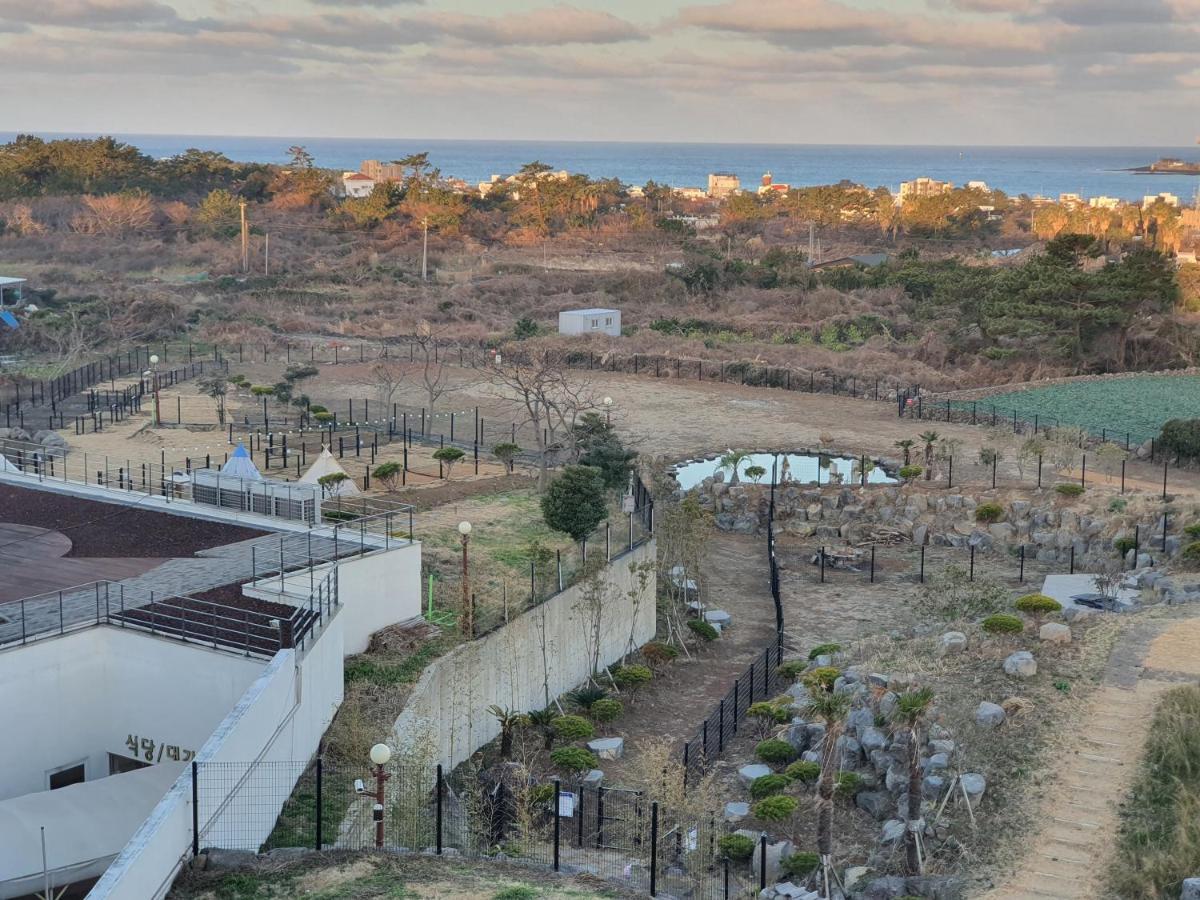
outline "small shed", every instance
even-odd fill
[[[27,279],[5,276],[0,276],[0,308],[14,309],[24,306],[23,289]]]
[[[559,312],[559,333],[565,335],[576,335],[592,333],[601,333],[616,337],[621,336],[621,313],[618,309],[590,308],[591,309],[567,310]]]

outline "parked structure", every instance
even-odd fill
[[[593,308],[577,310],[567,310],[559,312],[559,334],[576,335],[592,333],[601,333],[616,337],[621,336],[621,312],[616,309]]]

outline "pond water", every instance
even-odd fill
[[[760,484],[771,484],[773,471],[780,482],[788,480],[801,484],[826,484],[840,480],[842,484],[859,484],[861,480],[860,468],[861,460],[855,457],[805,453],[753,453],[738,465],[739,478],[745,484],[753,481],[745,476],[746,469],[756,466],[763,468],[766,473],[760,480]],[[693,488],[722,468],[719,458],[682,462],[675,467],[675,479],[684,491]],[[871,484],[894,484],[897,480],[868,458],[867,482]],[[727,467],[724,471],[726,482],[730,480],[731,472]]]

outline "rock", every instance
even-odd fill
[[[788,726],[784,738],[798,754],[807,749],[808,745],[808,735],[807,724],[801,722]]]
[[[926,773],[930,773],[948,768],[949,764],[949,760],[947,754],[943,753],[936,753],[927,760],[924,768]]]
[[[867,680],[868,686],[874,689],[886,690],[889,686],[890,678],[887,674],[873,673],[868,676]]]
[[[258,856],[252,851],[232,850],[226,850],[211,848],[205,851],[206,858],[205,869],[222,871],[242,869],[253,866]]]
[[[952,876],[933,876],[927,875],[910,877],[906,879],[906,890],[910,895],[931,900],[962,900],[966,895],[966,885],[963,879]]]
[[[922,781],[922,794],[925,799],[939,799],[945,790],[946,783],[946,779],[937,775],[926,775]]]
[[[1142,552],[1137,555],[1136,565],[1135,568],[1146,568],[1152,566],[1153,562],[1152,558],[1149,554]]]
[[[1059,644],[1069,644],[1072,638],[1069,626],[1061,623],[1044,623],[1039,630],[1039,637],[1044,642]]]
[[[869,708],[863,707],[852,709],[847,717],[847,725],[858,733],[874,725],[874,714]]]
[[[1067,622],[1076,622],[1096,615],[1099,611],[1086,607],[1065,607],[1062,614],[1064,618]]]
[[[581,780],[581,784],[586,787],[597,787],[602,783],[604,776],[603,770],[598,769],[591,769]]]
[[[865,791],[857,794],[854,801],[856,806],[866,812],[878,821],[882,821],[888,817],[892,804],[892,798],[889,793],[881,791]]]
[[[1028,514],[1031,507],[1030,502],[1025,500],[1013,500],[1010,504],[1010,510],[1014,518],[1021,518]]]
[[[887,745],[888,738],[880,728],[873,725],[863,729],[859,736],[859,741],[864,751],[869,755],[872,751],[884,749]]]
[[[841,879],[846,891],[853,891],[870,871],[868,867],[864,866],[853,866],[846,868]]]
[[[747,788],[758,778],[772,773],[772,769],[769,766],[761,764],[749,764],[742,767],[738,770],[739,779]]]
[[[943,634],[939,640],[938,655],[941,656],[958,654],[964,651],[967,647],[967,638],[964,633],[957,631],[951,631]]]
[[[844,734],[837,738],[836,747],[840,755],[840,770],[844,771],[856,769],[861,762],[863,755],[862,747],[859,741],[847,734]]]
[[[780,900],[819,900],[819,895],[804,888],[796,885],[789,881],[780,883],[775,885],[774,890],[773,897]]]
[[[767,842],[765,858],[767,883],[777,882],[782,872],[782,859],[792,855],[796,849],[794,844],[786,839],[773,843]],[[756,843],[751,862],[751,871],[758,873],[762,872],[763,844],[761,840]]]
[[[808,747],[813,748],[818,747],[823,741],[826,729],[824,723],[810,723],[806,726],[808,733]]]
[[[801,760],[810,762],[823,763],[821,751],[816,750],[807,750],[801,753]]]
[[[977,773],[965,773],[960,776],[960,782],[968,795],[973,802],[978,801],[986,791],[987,783],[985,776]]]
[[[723,610],[716,609],[705,612],[704,617],[706,621],[715,626],[723,628],[728,627],[731,623],[731,617],[729,613]]]
[[[1002,707],[996,704],[986,701],[979,703],[975,716],[976,724],[981,727],[988,728],[992,728],[997,727],[1005,721],[1006,715]]]
[[[890,819],[884,822],[881,831],[881,842],[886,843],[893,843],[901,840],[905,832],[905,823],[897,819]]]
[[[1008,543],[1012,539],[1014,532],[1013,526],[1006,522],[991,524],[988,529],[992,538],[997,542],[1004,544]]]
[[[310,855],[314,852],[311,848],[303,847],[277,847],[269,851],[264,855],[268,858],[274,860],[294,860],[301,859]]]
[[[611,760],[620,759],[623,755],[623,749],[624,739],[620,737],[597,738],[588,742],[587,746],[600,760]]]
[[[1180,900],[1200,900],[1200,877],[1195,877],[1183,879]]]
[[[898,701],[898,695],[894,692],[890,691],[881,697],[878,705],[880,714],[886,719],[890,719],[895,711]]]
[[[746,802],[735,801],[726,803],[724,813],[724,817],[727,822],[735,823],[740,821],[750,814],[750,804]]]
[[[862,900],[896,900],[906,894],[906,879],[899,876],[887,876],[874,879],[868,883],[862,894]],[[899,823],[902,829],[904,823]]]
[[[888,768],[885,778],[885,784],[888,790],[894,792],[902,790],[907,786],[909,774],[906,767],[899,764],[894,764]]]
[[[1017,651],[1006,658],[1003,664],[1003,671],[1007,674],[1014,677],[1025,678],[1033,677],[1037,672],[1037,662],[1029,651]]]

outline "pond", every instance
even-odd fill
[[[746,484],[752,481],[744,475],[747,469],[757,466],[765,470],[765,474],[758,482],[762,484],[772,484],[772,473],[776,471],[779,482],[790,481],[801,484],[826,484],[839,481],[844,484],[857,484],[861,483],[860,458],[848,456],[806,453],[752,453],[738,464],[739,479]],[[681,489],[690,490],[723,468],[719,457],[687,461],[674,466],[674,475]],[[897,480],[876,463],[868,459],[867,482],[871,484],[895,484]],[[724,471],[726,481],[730,480],[732,472],[727,467]]]

